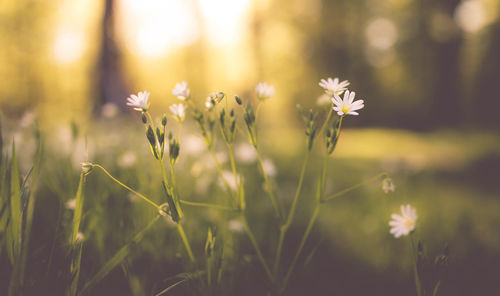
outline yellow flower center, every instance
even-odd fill
[[[414,227],[415,223],[413,220],[406,219],[403,223],[403,225],[406,227],[404,228],[410,229]]]
[[[343,106],[341,110],[343,113],[348,113],[350,110],[349,106]]]

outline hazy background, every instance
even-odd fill
[[[366,105],[358,117],[349,116],[330,167],[327,192],[335,192],[385,171],[393,176],[397,192],[385,195],[376,182],[325,206],[303,255],[318,250],[307,266],[299,265],[288,295],[332,295],[412,295],[415,291],[412,281],[408,242],[389,236],[387,221],[402,203],[410,203],[419,210],[418,235],[426,244],[433,259],[448,244],[451,251],[451,268],[442,287],[443,295],[499,295],[498,268],[500,261],[500,135],[500,91],[500,0],[389,0],[385,1],[267,0],[3,0],[0,5],[0,107],[4,118],[5,152],[13,134],[20,130],[29,134],[17,140],[25,173],[31,165],[29,124],[36,116],[49,139],[37,213],[35,219],[34,258],[46,257],[57,234],[56,226],[65,221],[66,209],[62,205],[73,197],[77,185],[80,160],[98,160],[126,182],[146,191],[157,192],[151,184],[150,157],[137,114],[124,106],[127,95],[144,90],[151,91],[152,111],[156,116],[168,110],[168,105],[179,101],[170,93],[177,82],[188,81],[195,101],[201,103],[209,92],[219,91],[249,99],[257,82],[266,81],[276,86],[276,95],[259,110],[263,154],[273,158],[277,168],[278,196],[286,206],[295,188],[303,152],[303,124],[294,107],[298,103],[312,109],[324,91],[317,85],[321,78],[336,77],[347,80]],[[136,211],[137,201],[124,199],[122,190],[100,175],[89,176],[86,225],[83,233],[88,237],[83,254],[82,281],[89,278],[152,213]],[[120,287],[122,295],[162,290],[161,280],[179,272],[179,265],[170,266],[177,250],[156,251],[168,241],[151,235],[128,262],[128,272],[116,271],[102,283],[95,296]],[[290,262],[310,215],[308,200],[312,198],[320,161],[318,155],[308,168],[302,205],[285,244],[284,262]],[[196,189],[204,175],[194,175],[191,166],[202,152],[190,156],[188,140],[181,141],[180,190],[189,199],[203,201],[207,194]],[[201,254],[207,227],[217,215],[187,208],[185,216],[194,215],[200,220],[185,222],[196,252]],[[254,165],[241,164],[242,170],[249,173],[248,182],[257,201],[249,204],[256,214],[270,210],[264,193],[258,191],[261,181]],[[252,222],[267,258],[273,258],[276,232],[270,231],[266,220],[255,214]],[[242,278],[260,280],[261,270],[253,265]],[[254,254],[243,234],[240,254]],[[58,275],[41,282],[49,290],[58,284]],[[122,165],[119,161],[128,153],[134,153],[134,164]],[[237,283],[251,296],[254,281]],[[32,271],[44,270],[46,262],[35,260]],[[89,155],[83,147],[83,134],[88,134]],[[80,127],[80,133],[71,135],[70,124]]]
[[[447,127],[466,129],[498,130],[500,119],[495,112],[500,105],[497,87],[500,77],[500,59],[499,0],[435,1],[390,0],[386,1],[256,0],[149,0],[143,1],[121,0],[60,0],[28,1],[3,1],[0,5],[1,26],[0,69],[0,106],[7,115],[18,116],[29,110],[36,110],[45,122],[73,119],[84,120],[98,113],[103,103],[112,102],[123,108],[125,98],[129,93],[145,90],[152,91],[153,105],[165,105],[175,100],[171,93],[175,83],[184,80],[190,83],[194,96],[203,99],[208,92],[217,90],[244,95],[259,81],[265,80],[276,86],[277,94],[269,109],[281,115],[269,120],[276,126],[290,120],[296,102],[311,107],[322,92],[316,82],[328,76],[351,80],[351,86],[367,104],[363,114],[353,125],[432,130]]]

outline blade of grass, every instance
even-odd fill
[[[15,144],[13,140],[12,149],[12,156],[10,174],[10,219],[7,242],[7,249],[9,256],[10,261],[13,266],[19,257],[19,254],[21,242],[21,225],[22,221],[21,208],[21,198],[20,183],[18,165],[17,156],[15,150]]]
[[[76,195],[76,202],[73,219],[73,225],[71,237],[71,262],[70,267],[71,283],[67,295],[71,296],[76,295],[77,291],[78,284],[80,271],[80,267],[82,251],[83,242],[78,240],[78,234],[81,221],[83,206],[84,197],[83,193],[83,189],[85,182],[85,173],[82,169],[80,176],[79,183]]]
[[[72,226],[73,224],[71,239],[72,244],[76,243],[78,233],[81,220],[83,205],[83,187],[85,180],[85,173],[82,171],[80,175],[79,183],[76,195],[76,203],[74,212],[73,221]]]
[[[78,295],[85,295],[94,285],[100,281],[119,264],[125,259],[133,247],[138,244],[141,240],[145,232],[151,228],[159,218],[160,216],[158,215],[146,225],[146,227],[136,234],[133,239],[117,251],[89,281],[84,285],[82,289]]]
[[[35,192],[38,179],[41,160],[42,154],[42,142],[39,130],[36,131],[37,139],[37,150],[35,154],[33,167],[28,175],[31,175],[31,182],[29,188],[29,193],[27,201],[26,209],[23,214],[24,218],[24,222],[20,263],[20,274],[19,272],[20,280],[20,284],[23,285],[24,281],[24,277],[28,252],[29,240],[31,232],[33,219],[33,215],[35,206]],[[24,184],[25,184],[28,177],[26,177]]]

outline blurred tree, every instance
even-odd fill
[[[129,90],[123,73],[121,49],[117,46],[115,30],[115,0],[105,0],[102,20],[101,43],[97,65],[97,86],[99,97],[95,105],[95,111],[100,111],[100,106],[105,103],[110,102],[122,107],[123,100],[129,95]]]
[[[432,90],[430,96],[430,110],[428,118],[425,122],[428,128],[432,128],[436,126],[444,126],[448,127],[455,126],[462,121],[461,115],[463,103],[460,90],[460,61],[459,57],[460,47],[462,43],[462,34],[455,34],[444,40],[437,41],[430,38],[426,38],[429,41],[428,48],[433,54],[431,60],[425,64],[433,69],[433,75]],[[437,2],[421,0],[428,5],[436,5],[436,8],[451,18],[461,0],[446,0]],[[428,19],[431,14],[425,14]],[[429,30],[425,31],[430,34]]]

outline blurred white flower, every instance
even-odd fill
[[[102,117],[107,118],[113,118],[118,114],[119,110],[117,105],[113,103],[107,103],[102,106],[101,113]]]
[[[255,88],[255,91],[259,100],[263,101],[270,98],[274,96],[275,92],[275,89],[273,85],[269,85],[265,82],[259,82]]]
[[[29,127],[30,126],[34,123],[36,119],[36,115],[35,112],[31,111],[29,111],[24,113],[19,123],[19,125],[23,128]]]
[[[206,146],[204,141],[202,137],[191,135],[187,135],[186,137],[182,139],[183,144],[184,142],[183,148],[183,152],[188,155],[198,156],[204,151]]]
[[[212,110],[213,107],[220,102],[221,102],[225,95],[223,92],[216,92],[209,94],[209,95],[206,99],[205,106],[209,111]]]
[[[243,163],[251,163],[256,161],[257,157],[257,155],[254,147],[250,144],[246,142],[241,142],[243,143],[238,144],[235,150],[235,153],[238,160]]]
[[[416,222],[418,217],[415,209],[409,205],[401,205],[401,215],[396,214],[392,214],[392,219],[389,223],[390,227],[391,225],[390,233],[393,234],[395,238],[399,238],[401,236],[406,236],[415,229]]]
[[[350,92],[349,90],[345,91],[343,101],[335,92],[332,101],[334,104],[333,110],[337,111],[337,114],[341,116],[346,114],[353,115],[358,115],[358,113],[354,111],[364,108],[364,102],[365,101],[361,100],[354,101],[355,96],[355,92]]]
[[[142,92],[139,92],[137,96],[135,94],[131,94],[127,99],[127,106],[129,106],[138,111],[147,111],[149,108],[149,99],[150,93],[146,91]]]
[[[226,180],[229,185],[230,188],[234,191],[236,191],[237,187],[238,184],[236,184],[234,176],[232,172],[227,170],[226,170],[222,172],[222,177],[219,177],[219,186],[221,186],[221,188],[226,188],[225,186],[225,182],[223,181]],[[239,184],[240,179],[239,175],[238,177],[237,175],[237,181]],[[221,178],[224,178],[224,180],[223,179]]]
[[[323,106],[328,105],[332,103],[331,98],[328,94],[324,93],[318,97],[316,101],[316,104],[320,106]]]
[[[70,200],[65,203],[65,207],[70,210],[74,210],[76,206],[76,198],[74,198]]]
[[[276,168],[273,162],[270,158],[264,158],[262,163],[264,171],[268,176],[274,177],[276,174]]]
[[[177,121],[179,122],[183,122],[185,118],[185,111],[186,109],[185,105],[181,104],[174,104],[169,107],[169,108],[172,113]]]
[[[120,156],[117,161],[119,167],[125,168],[133,166],[136,162],[136,157],[135,153],[131,151],[127,151],[120,155]]]
[[[394,192],[395,190],[395,185],[390,177],[387,177],[383,179],[382,184],[382,190],[386,193],[390,192]]]
[[[239,219],[231,219],[233,220],[229,220],[227,224],[227,228],[231,231],[238,232],[243,232],[244,228],[243,224],[242,223]]]
[[[78,232],[76,236],[76,241],[81,243],[82,242],[83,242],[85,238],[83,233],[82,232]]]
[[[343,92],[347,90],[347,88],[346,88],[350,83],[346,80],[339,82],[339,78],[327,78],[327,80],[323,79],[320,80],[319,85],[320,86],[325,89],[325,93],[332,97],[335,94],[339,95]]]
[[[173,95],[177,96],[178,99],[183,100],[183,101],[188,99],[190,96],[190,90],[188,87],[188,83],[184,81],[176,84],[175,87],[172,92]]]

